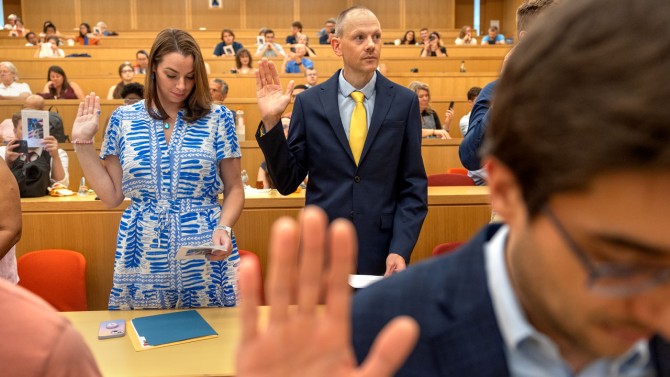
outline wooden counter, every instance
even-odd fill
[[[130,202],[125,200],[118,208],[108,209],[92,195],[57,198],[47,197],[22,199],[23,235],[16,252],[19,256],[29,251],[50,248],[61,248],[79,251],[87,258],[87,295],[90,310],[103,310],[107,308],[108,295],[111,288],[117,234],[120,216]],[[429,192],[429,211],[412,257],[412,263],[429,257],[432,249],[438,243],[467,240],[482,226],[489,221],[491,212],[487,187],[430,187]],[[252,251],[259,255],[264,273],[267,263],[267,249],[270,225],[281,216],[296,216],[304,206],[304,192],[283,197],[274,190],[267,194],[247,194],[243,212],[234,229],[239,248]]]

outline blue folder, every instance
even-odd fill
[[[150,346],[155,346],[208,336],[218,335],[215,331],[202,317],[196,310],[189,310],[185,311],[179,311],[172,313],[162,314],[137,318],[131,320],[132,323],[139,336],[144,337]]]

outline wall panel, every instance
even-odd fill
[[[27,21],[26,25],[32,30],[38,33],[42,31],[43,22],[50,19],[56,26],[60,32],[67,35],[71,35],[74,33],[73,29],[78,27],[74,0],[62,0],[58,1],[46,0],[33,0],[23,2],[23,19]]]
[[[246,3],[246,23],[248,28],[259,28],[263,27],[278,28],[290,28],[291,23],[294,21],[293,16],[293,1],[289,0],[278,1],[276,0],[244,0]],[[276,35],[276,42],[283,45],[286,35]]]
[[[241,19],[240,15],[241,9],[241,0],[230,0],[222,1],[222,9],[210,9],[205,1],[199,0],[191,0],[191,5],[193,14],[192,21],[192,25],[194,29],[198,29],[204,27],[210,30],[221,30],[225,28],[234,29],[240,29],[241,25]]]
[[[353,5],[359,5],[367,7],[377,15],[383,29],[396,29],[401,27],[400,7],[401,7],[400,2],[406,0],[356,0]]]
[[[406,9],[406,21],[407,29],[413,29],[417,31],[423,27],[427,27],[431,30],[440,30],[457,28],[454,21],[454,0],[434,1],[436,0],[407,0]]]
[[[183,0],[173,0],[169,1],[155,0],[141,0],[136,2],[137,6],[137,18],[138,30],[161,30],[167,28],[177,28],[182,29],[186,28],[186,2]]]
[[[94,27],[98,21],[104,21],[108,26],[108,30],[127,30],[131,29],[130,15],[131,9],[130,0],[121,0],[117,1],[81,1],[81,14],[78,18],[81,22],[85,22]]]
[[[455,0],[454,25],[455,28],[460,28],[464,25],[469,25],[472,27],[474,19],[474,5],[472,0]]]
[[[325,21],[329,18],[336,18],[341,11],[347,8],[347,0],[333,0],[325,2],[317,1],[302,0],[300,4],[301,21],[304,28],[319,29],[323,28]],[[312,34],[307,36],[311,38],[315,38]]]

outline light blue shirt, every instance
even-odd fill
[[[651,377],[657,375],[652,365],[647,341],[640,341],[622,356],[612,359],[597,359],[576,375],[562,358],[556,345],[550,338],[536,330],[529,322],[512,287],[505,261],[505,246],[509,230],[508,226],[503,226],[485,246],[485,257],[487,281],[498,325],[505,344],[505,353],[511,376],[546,377],[593,377],[597,376],[620,377]]]
[[[370,80],[363,88],[359,90],[346,81],[343,75],[343,71],[340,71],[338,82],[338,102],[340,115],[345,133],[349,140],[349,132],[351,117],[357,102],[349,95],[354,91],[358,90],[364,94],[365,98],[363,102],[366,110],[367,120],[367,127],[369,128],[375,103],[376,93],[375,88],[377,71],[375,71],[373,76]]]

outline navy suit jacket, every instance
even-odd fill
[[[282,128],[279,124],[260,137],[260,129],[255,136],[266,159],[269,173],[279,192],[285,195],[293,192],[309,172],[305,203],[317,205],[325,210],[331,221],[337,218],[346,218],[352,221],[357,231],[359,251],[358,256],[358,273],[380,275],[384,273],[386,258],[390,252],[399,254],[408,262],[427,212],[427,180],[421,154],[421,128],[418,101],[416,94],[377,73],[375,105],[366,140],[358,166],[355,162],[341,121],[338,104],[338,72],[327,81],[309,89],[297,96],[292,113],[288,141],[284,139]]]
[[[405,271],[359,291],[354,297],[353,308],[353,341],[356,355],[359,363],[366,357],[374,339],[383,327],[392,319],[400,315],[408,315],[417,320],[420,326],[420,338],[416,348],[396,376],[466,376],[471,377],[510,376],[504,349],[505,345],[496,319],[488,288],[484,257],[484,244],[490,240],[501,225],[490,225],[477,235],[472,241],[457,252],[413,266]],[[659,376],[670,376],[670,344],[656,336],[650,343],[653,359]]]
[[[464,167],[471,171],[473,171],[481,169],[481,160],[479,152],[483,142],[485,133],[488,125],[489,111],[498,81],[498,79],[486,85],[477,97],[472,109],[467,132],[459,147],[459,157]]]

